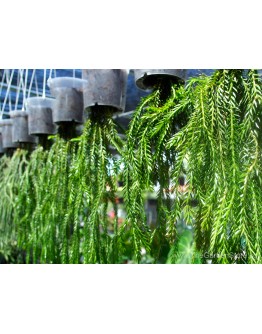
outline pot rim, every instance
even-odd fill
[[[0,127],[6,126],[10,126],[13,125],[13,120],[11,119],[0,119]]]
[[[44,97],[30,97],[26,99],[26,104],[25,102],[26,108],[27,109],[29,109],[31,107],[52,107],[55,100],[54,98]]]
[[[82,90],[84,85],[85,85],[89,82],[87,80],[78,78],[68,77],[58,77],[54,78],[50,78],[47,80],[47,84],[50,89],[50,90],[60,88],[74,88],[80,90]]]
[[[28,117],[28,113],[27,111],[17,110],[13,110],[15,111],[10,111],[10,116],[11,118],[22,117]]]

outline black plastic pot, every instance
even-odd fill
[[[53,122],[59,125],[66,123],[72,123],[70,122],[81,124],[83,123],[83,113],[84,109],[83,104],[83,84],[85,81],[81,79],[69,77],[56,77],[48,80],[48,85],[50,88],[51,94],[55,99],[53,110]]]
[[[18,143],[33,143],[31,144],[37,143],[37,138],[34,136],[29,135],[28,124],[28,113],[25,111],[15,110],[17,111],[12,111],[10,112],[10,116],[13,121],[12,132],[12,138],[13,142]]]
[[[144,90],[153,89],[161,80],[161,82],[170,81],[174,83],[178,83],[182,84],[185,82],[186,76],[186,70],[182,69],[135,69],[134,72],[136,84],[139,88]]]
[[[94,106],[101,106],[110,107],[116,111],[124,111],[125,107],[126,94],[127,76],[127,70],[121,69],[82,69],[82,78],[87,81],[84,87],[84,108],[91,108]]]
[[[0,122],[0,126],[2,129],[2,144],[4,149],[9,149],[16,148],[20,145],[17,143],[13,142],[12,135],[13,120],[11,119],[2,119]]]
[[[46,135],[51,135],[56,133],[56,126],[53,122],[52,114],[52,110],[54,103],[54,99],[38,97],[32,97],[27,99],[26,103],[26,107],[28,112],[28,127],[29,135],[41,136]]]

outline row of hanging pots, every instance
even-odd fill
[[[0,127],[2,142],[0,145],[0,153],[8,148],[17,148],[22,143],[36,144],[41,136],[48,136],[57,132],[57,127],[66,126],[67,132],[71,125],[84,124],[84,110],[89,110],[96,106],[105,107],[110,107],[117,112],[124,112],[127,102],[131,105],[126,99],[128,71],[121,69],[84,69],[82,72],[82,79],[67,77],[50,78],[47,83],[50,89],[51,94],[55,99],[49,98],[36,97],[28,98],[26,102],[26,111],[21,111],[17,110],[10,113],[11,119],[1,120]],[[162,85],[168,80],[175,83],[183,83],[185,80],[185,70],[140,70],[138,69],[134,71],[134,82],[137,87],[143,90],[153,89],[161,80]],[[136,96],[141,96],[137,90]],[[136,87],[130,88],[135,92]]]

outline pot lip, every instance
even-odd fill
[[[28,112],[27,111],[19,110],[13,110],[15,111],[10,111],[10,116],[11,118],[22,117],[26,117],[28,116]]]
[[[156,77],[168,78],[172,79],[177,80],[184,84],[186,79],[185,70],[181,69],[165,69],[165,71],[170,71],[170,73],[168,72],[162,72],[162,70],[152,69],[134,69],[135,81],[137,87],[143,90],[147,90],[148,91],[153,89],[153,85],[148,84],[144,83],[147,78],[158,78]],[[177,75],[180,73],[172,73],[172,71],[176,71],[181,72],[181,76]],[[137,71],[141,72],[138,77],[136,75]]]
[[[13,120],[11,119],[0,119],[0,127],[5,126],[13,125]]]
[[[86,85],[88,81],[84,79],[71,77],[58,77],[54,78],[50,78],[47,80],[47,84],[50,89],[63,88],[74,88],[80,90],[82,90],[84,85]]]
[[[31,107],[50,107],[50,108],[52,107],[55,100],[54,98],[44,97],[30,97],[26,99],[26,104],[25,102],[26,108],[27,109],[29,109]]]
[[[84,120],[81,121],[77,120],[73,119],[75,118],[71,118],[67,117],[69,118],[63,118],[63,121],[62,119],[56,120],[54,118],[54,123],[55,125],[59,125],[65,123],[75,123],[76,125],[80,125],[84,124]]]
[[[124,107],[119,106],[115,104],[111,104],[98,102],[91,102],[85,105],[84,103],[84,110],[88,109],[89,108],[97,106],[100,107],[98,106],[105,107],[109,107],[113,108],[112,107],[116,109],[116,111],[114,112],[118,113],[116,112],[121,112],[121,114],[124,110]]]

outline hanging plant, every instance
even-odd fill
[[[72,160],[69,181],[69,186],[70,192],[68,209],[65,222],[67,226],[72,222],[74,223],[69,258],[69,263],[78,263],[81,256],[83,263],[116,263],[121,261],[119,251],[120,245],[116,198],[117,196],[117,179],[120,168],[120,160],[112,154],[112,150],[121,154],[123,143],[117,132],[112,117],[114,109],[107,107],[96,106],[91,108],[89,112],[89,117],[85,125],[83,133],[79,139],[79,146]],[[110,205],[113,212],[113,221],[110,222],[109,211]]]
[[[49,151],[45,151],[42,146],[32,153],[27,167],[23,175],[16,206],[15,223],[19,232],[18,238],[20,246],[26,250],[27,258],[27,262],[40,263],[62,263],[62,252],[68,243],[65,240],[65,233],[62,222],[66,213],[69,193],[68,186],[67,188],[71,156],[74,152],[75,144],[69,141],[66,141],[58,136],[53,136],[54,142]]]
[[[121,241],[118,223],[116,198],[117,190],[117,176],[120,164],[119,158],[114,157],[112,151],[120,153],[123,145],[122,141],[118,135],[112,117],[116,107],[92,105],[89,111],[89,117],[85,125],[83,133],[79,138],[68,139],[61,124],[59,123],[58,135],[54,136],[55,142],[48,153],[44,154],[40,149],[34,152],[23,179],[23,186],[18,200],[20,204],[16,220],[21,232],[20,238],[21,244],[27,249],[27,259],[37,263],[114,263],[123,261],[118,250],[121,246]],[[113,211],[113,221],[111,221],[108,212],[110,205]],[[24,210],[29,188],[30,190],[30,201]],[[59,136],[62,129],[61,134],[66,140]]]
[[[133,245],[135,252],[137,261],[141,261],[141,249],[144,248],[151,253],[157,262],[165,261],[169,248],[169,244],[173,242],[176,236],[175,223],[169,220],[172,203],[171,191],[173,186],[171,182],[171,173],[176,160],[176,150],[167,149],[167,143],[174,133],[176,133],[187,123],[189,114],[191,109],[191,101],[189,97],[190,90],[165,79],[164,83],[160,81],[151,94],[144,98],[136,110],[130,125],[127,135],[127,147],[125,155],[125,180],[124,195],[127,208],[127,223],[132,227]],[[144,207],[145,203],[145,196],[148,191],[151,192],[157,191],[157,227],[152,234],[147,223]]]
[[[112,111],[108,108],[103,110],[103,117],[95,107],[90,113],[90,117],[86,123],[83,133],[79,138],[66,141],[58,137],[50,150],[46,153],[40,148],[33,153],[23,178],[22,186],[19,193],[16,215],[16,221],[19,227],[20,235],[20,245],[27,250],[27,260],[36,263],[116,263],[122,260],[119,250],[121,246],[121,235],[118,224],[116,196],[117,190],[117,178],[120,162],[112,153],[112,149],[120,153],[123,143],[117,133],[112,118]],[[109,205],[112,209],[114,214],[113,222],[108,215]]]
[[[187,189],[185,201],[190,201],[191,196],[195,197],[197,205],[194,214],[195,237],[196,247],[206,258],[214,263],[261,263],[261,219],[262,215],[261,168],[261,113],[262,91],[261,80],[256,70],[218,70],[210,77],[202,77],[196,80],[192,97],[193,111],[186,125],[169,140],[169,148],[177,150],[177,158],[172,174],[172,179],[175,183],[182,171],[186,169]],[[173,216],[174,222],[181,209],[181,205],[175,203],[173,207]]]
[[[7,254],[11,255],[16,252],[16,256],[20,256],[20,260],[22,261],[21,255],[21,250],[18,249],[17,242],[17,232],[13,221],[14,215],[16,208],[16,197],[19,191],[22,177],[27,165],[28,161],[28,152],[24,150],[18,149],[14,153],[10,158],[5,155],[0,159],[0,190],[1,188],[0,197],[0,253],[2,253],[7,262],[9,258]]]

